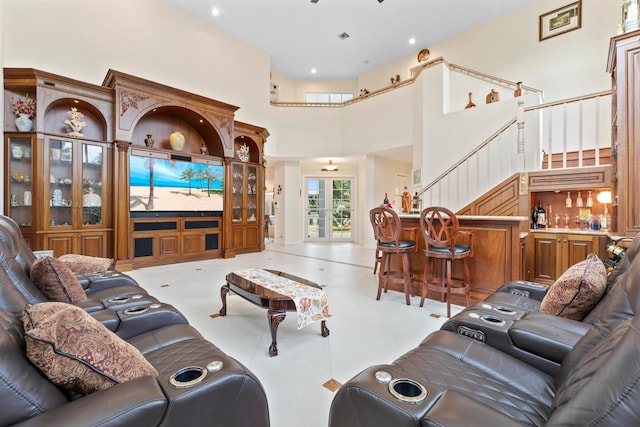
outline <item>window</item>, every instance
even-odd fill
[[[353,99],[353,93],[335,93],[313,92],[307,92],[305,95],[305,102],[312,103],[339,103],[347,101]]]

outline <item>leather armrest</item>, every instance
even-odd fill
[[[540,301],[544,298],[548,290],[548,285],[527,281],[520,280],[516,280],[504,284],[499,288],[495,292],[517,293],[515,294],[521,296],[526,296],[533,299]]]
[[[493,426],[525,426],[513,419],[497,411],[493,410],[490,406],[484,405],[479,402],[453,390],[446,390],[438,400],[423,418],[420,426],[443,427],[472,427],[476,426],[480,427]]]
[[[120,320],[118,316],[114,311],[106,309],[95,311],[90,313],[92,317],[93,317],[101,323],[111,331],[115,332],[119,329]]]
[[[93,299],[93,298],[90,298],[72,303],[77,306],[90,313],[96,311],[102,310],[105,308],[101,300]]]
[[[176,309],[171,305],[160,303],[155,303],[151,304],[145,304],[137,306],[146,311],[138,313],[135,311],[137,307],[132,307],[117,311],[117,316],[119,319],[119,327],[115,331],[118,336],[125,340],[134,336],[140,335],[158,328],[171,325],[188,324],[186,318]]]
[[[147,376],[116,385],[108,389],[99,391],[75,400],[15,425],[22,427],[50,426],[85,427],[90,425],[135,427],[149,425],[160,425],[166,410],[168,403],[155,377]]]
[[[574,347],[577,342],[587,331],[591,325],[582,322],[543,313],[529,313],[522,319],[517,321],[509,330],[509,334],[515,346],[531,353],[538,355],[554,362],[561,363],[568,352]]]

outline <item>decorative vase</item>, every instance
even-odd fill
[[[517,82],[516,84],[517,86],[514,92],[514,97],[520,97],[522,94],[522,82]]]
[[[25,132],[31,131],[32,129],[33,123],[32,121],[27,114],[19,114],[19,116],[15,121],[16,128],[20,131]]]
[[[469,92],[468,97],[469,95],[469,101],[467,105],[466,104],[465,109],[470,109],[468,108],[476,107],[476,105],[472,100],[472,92]]]
[[[151,134],[147,134],[145,139],[144,140],[146,147],[147,147],[151,148],[154,144],[155,141],[153,139]]]
[[[171,148],[175,151],[182,151],[184,148],[185,142],[185,138],[183,134],[179,131],[175,131],[170,135],[169,140]]]

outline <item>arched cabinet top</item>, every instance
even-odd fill
[[[152,122],[160,123],[160,118],[166,119],[167,125],[184,126],[184,129],[174,129],[192,134],[194,143],[204,141],[210,151],[219,152],[218,145],[222,147],[221,154],[227,155],[233,151],[234,114],[238,107],[120,72],[113,70],[109,70],[103,82],[104,86],[111,88],[115,91],[115,127],[117,140],[130,141],[135,145],[143,141],[149,131],[145,130],[143,136],[138,126],[147,126]],[[160,126],[157,130],[163,134],[156,135],[161,139],[168,138],[167,130]],[[142,136],[142,141],[136,141]]]

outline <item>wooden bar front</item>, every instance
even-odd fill
[[[513,280],[523,280],[526,276],[526,234],[529,224],[528,218],[520,216],[458,216],[461,229],[474,231],[473,244],[474,257],[468,259],[471,277],[471,297],[474,302],[483,300],[503,284]],[[412,271],[415,276],[413,287],[415,296],[421,295],[423,274],[426,257],[424,253],[424,239],[420,231],[419,214],[400,214],[403,229],[416,229],[415,237],[418,247],[417,251],[411,254]],[[452,276],[459,280],[462,276],[461,262],[455,261],[452,268]],[[401,264],[395,255],[392,260],[392,269],[401,269]],[[464,298],[459,296],[452,296],[452,303],[464,305]],[[434,263],[432,267],[435,274],[440,274],[440,266],[439,262],[430,261]],[[432,299],[440,300],[440,293],[429,292],[427,296]],[[404,230],[402,238],[413,238],[413,234]],[[395,291],[404,292],[401,286],[389,286]]]

